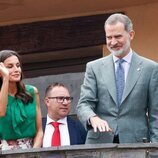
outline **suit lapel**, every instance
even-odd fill
[[[116,97],[116,92],[115,75],[115,69],[112,56],[110,53],[110,55],[104,58],[103,57],[102,64],[101,73],[103,74],[104,80],[104,81],[111,96],[116,104],[117,104]],[[142,71],[142,61],[140,57],[134,52],[133,53],[133,54],[130,67],[126,81],[126,83],[124,91],[122,98],[122,102],[123,102],[132,90],[136,83]]]
[[[142,71],[142,62],[138,55],[134,53],[132,57],[130,68],[128,74],[126,81],[126,83],[122,99],[122,103],[123,102],[132,90],[134,87]]]
[[[70,145],[72,145],[77,144],[76,135],[76,130],[74,122],[70,117],[67,117],[68,128],[69,132],[70,140]]]
[[[102,69],[101,69],[104,79],[104,81],[110,94],[113,99],[115,103],[117,103],[116,98],[116,91],[115,76],[115,70],[113,60],[111,53],[110,55],[104,58],[103,57],[102,64]]]
[[[42,117],[42,127],[44,133],[45,131],[45,130],[47,119],[46,117]]]

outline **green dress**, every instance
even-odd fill
[[[24,138],[32,138],[35,136],[36,132],[36,100],[34,92],[34,88],[30,85],[25,85],[26,89],[26,91],[30,93],[31,94],[33,98],[33,102],[26,105],[20,100],[13,97],[9,95],[8,98],[8,102],[6,114],[4,117],[0,117],[0,139],[3,140],[14,140]]]

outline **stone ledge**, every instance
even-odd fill
[[[9,151],[1,151],[0,156],[0,158],[128,158],[158,158],[158,143],[139,143],[135,144],[91,144],[81,145],[63,146],[59,147],[41,148],[32,149]]]

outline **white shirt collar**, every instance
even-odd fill
[[[67,122],[67,117],[65,117],[63,118],[58,120],[57,122],[61,123],[62,124],[66,124]],[[52,122],[56,122],[48,116],[48,113],[47,115],[47,120],[46,124],[50,124]]]

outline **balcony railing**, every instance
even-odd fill
[[[136,144],[91,144],[81,145],[65,146],[57,147],[45,148],[31,149],[23,150],[1,151],[0,156],[0,158],[158,158],[158,143],[138,143]]]

